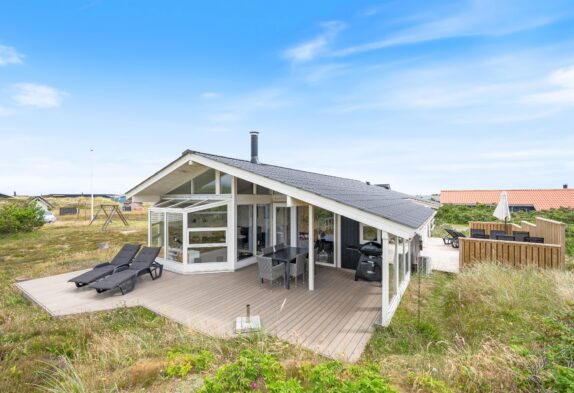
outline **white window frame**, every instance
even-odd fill
[[[366,224],[360,223],[360,236],[359,234],[360,239],[360,243],[362,244],[373,240],[369,239],[365,239],[364,236],[364,227],[367,226],[373,228],[377,230],[377,242],[381,243],[381,230],[376,229],[376,228]]]
[[[319,255],[314,255],[315,259],[315,264],[327,267],[336,268],[341,266],[338,266],[337,250],[338,244],[338,235],[336,214],[332,211],[327,209],[321,209],[323,210],[327,210],[332,213],[333,221],[333,263],[331,264],[323,262],[319,262],[316,257]],[[315,241],[318,240],[314,238],[314,234],[310,233],[309,242],[309,248],[314,247]],[[317,222],[314,218],[314,227],[317,227]],[[314,212],[315,213],[317,207],[315,207]]]
[[[189,248],[200,248],[225,247],[229,247],[228,227],[202,227],[200,228],[188,228],[186,240],[187,244],[186,253],[186,257],[187,259],[187,253]],[[225,242],[221,243],[189,243],[189,234],[195,232],[204,232],[207,231],[219,231],[225,233]],[[213,263],[221,264],[224,263],[228,263],[229,261],[220,262],[214,261],[205,261],[200,264]],[[193,265],[199,265],[192,262],[186,259],[186,264]],[[226,260],[228,257],[226,255]]]

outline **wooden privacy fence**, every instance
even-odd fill
[[[475,221],[469,223],[470,229],[483,229],[488,236],[492,230],[500,231],[504,231],[511,236],[512,231],[521,231],[521,226],[514,224],[510,223],[506,224],[499,222],[473,222]]]
[[[491,222],[470,222],[470,229],[484,229],[487,234],[492,230],[506,230],[509,235],[514,231],[528,231],[531,237],[544,237],[544,244],[486,239],[460,238],[459,263],[460,267],[467,266],[477,261],[486,260],[494,260],[514,266],[534,265],[543,268],[564,268],[565,262],[565,224],[560,222],[536,217],[536,225],[525,221],[519,225],[499,223]]]

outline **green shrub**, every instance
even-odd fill
[[[356,392],[369,393],[389,393],[396,392],[381,375],[376,366],[371,364],[361,365],[345,365],[335,361],[330,361],[318,365],[314,367],[309,371],[307,384],[310,392],[317,393],[329,392],[330,393],[352,393]]]
[[[285,371],[281,364],[270,355],[264,354],[249,350],[243,350],[235,362],[220,367],[214,376],[206,379],[202,392],[216,393],[239,392],[251,392],[255,390],[270,392],[294,393],[303,391],[298,381],[291,379],[287,380]]]
[[[293,378],[288,378],[284,367],[274,358],[270,355],[247,350],[242,352],[237,360],[220,368],[214,376],[206,379],[202,392],[249,392],[256,391],[290,393],[306,392],[321,393],[392,393],[396,392],[381,375],[376,366],[372,364],[362,365],[347,365],[334,361],[325,362],[317,365],[308,365],[300,367],[297,375],[300,380]]]
[[[204,371],[210,368],[214,361],[214,357],[212,353],[208,351],[202,351],[196,354],[192,353],[186,353],[178,351],[169,351],[166,360],[167,364],[165,372],[165,375],[169,377],[178,377],[183,378],[193,371],[198,372]]]
[[[44,223],[43,210],[34,203],[29,203],[21,205],[14,203],[7,203],[0,206],[0,233],[9,234],[7,233],[30,232],[36,228],[41,227]]]
[[[425,372],[420,374],[416,374],[412,372],[408,376],[409,383],[411,383],[414,390],[418,392],[439,393],[452,393],[452,390],[448,388],[444,382],[433,377],[429,372]]]

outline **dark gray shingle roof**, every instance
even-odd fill
[[[423,206],[411,200],[412,196],[373,185],[369,185],[361,181],[282,167],[264,164],[254,164],[249,161],[192,151],[186,151],[194,154],[271,179],[361,210],[409,227],[416,229],[426,222],[433,214],[433,210]]]

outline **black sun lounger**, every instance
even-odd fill
[[[94,266],[92,270],[84,273],[67,281],[70,282],[74,282],[77,287],[81,287],[113,273],[115,269],[119,268],[120,266],[129,265],[134,257],[140,249],[141,245],[125,244],[112,260],[111,262],[102,263]]]
[[[163,266],[155,261],[159,253],[161,248],[157,247],[144,247],[136,257],[131,265],[118,268],[114,273],[98,281],[90,283],[90,287],[96,289],[98,293],[119,288],[122,295],[132,291],[135,287],[138,277],[143,274],[149,273],[153,280],[162,276]]]
[[[450,235],[442,238],[445,245],[449,244],[454,248],[459,248],[459,238],[462,237],[466,237],[463,233],[452,229],[445,228],[445,231]]]

